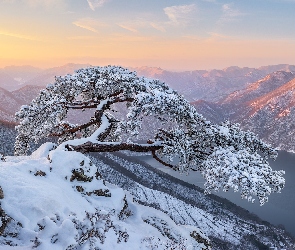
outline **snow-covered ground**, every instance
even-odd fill
[[[197,227],[193,226],[178,225],[166,214],[153,208],[140,205],[133,201],[133,197],[127,192],[122,189],[103,180],[97,168],[87,157],[80,153],[63,151],[60,147],[54,150],[54,143],[45,143],[30,156],[18,157],[6,157],[4,161],[0,161],[0,219],[0,249],[62,249],[147,249],[209,249],[208,239]]]
[[[92,159],[105,179],[112,183],[115,183],[131,193],[138,202],[154,207],[166,213],[175,221],[179,224],[190,225],[196,225],[210,238],[214,249],[260,249],[257,244],[261,247],[265,247],[276,246],[280,249],[288,248],[294,244],[293,240],[283,232],[281,228],[275,227],[261,220],[256,216],[231,203],[216,196],[210,196],[204,195],[204,191],[197,187],[174,178],[167,174],[137,160],[121,154],[105,154],[103,155],[93,154]],[[279,240],[284,238],[284,243]],[[280,244],[284,244],[283,248]]]

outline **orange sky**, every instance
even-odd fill
[[[263,65],[284,63],[295,64],[295,39],[291,26],[286,30],[282,28],[292,22],[292,17],[282,18],[283,26],[279,27],[274,26],[272,21],[265,12],[264,26],[260,27],[251,26],[250,18],[258,19],[259,12],[252,11],[248,6],[229,4],[224,1],[205,0],[201,1],[192,1],[188,4],[174,5],[172,0],[170,4],[164,3],[153,6],[131,6],[127,8],[115,9],[121,4],[117,1],[81,1],[79,4],[64,0],[24,0],[20,1],[12,0],[0,0],[0,66],[29,64],[34,66],[45,67],[57,66],[67,63],[89,63],[94,65],[119,64],[126,66],[154,66],[176,70],[183,70],[221,68],[233,65],[256,67]],[[202,9],[207,11],[207,16],[200,13]],[[288,6],[284,6],[286,12],[288,17]],[[291,5],[295,7],[295,3],[287,3]],[[268,15],[273,14],[271,8]],[[239,27],[246,32],[241,32]]]

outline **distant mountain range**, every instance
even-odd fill
[[[249,84],[257,81],[269,74],[278,71],[295,72],[295,65],[282,64],[278,65],[265,66],[258,68],[247,68],[249,67],[240,68],[236,66],[229,67],[222,70],[201,70],[177,72],[169,71],[154,67],[146,67],[128,68],[131,70],[137,71],[138,75],[159,79],[165,82],[185,96],[190,101],[195,101],[201,99],[208,101],[216,101],[223,98],[232,92],[238,90],[245,88]],[[87,64],[67,64],[62,66],[46,69],[41,69],[30,66],[10,66],[0,69],[0,87],[1,87],[9,91],[13,91],[27,85],[35,85],[44,87],[48,84],[54,82],[54,77],[74,73],[76,69],[91,66]]]
[[[174,72],[163,70],[159,68],[142,67],[138,68],[130,68],[137,71],[138,75],[148,77],[159,79],[165,82],[174,89],[178,90],[178,92],[182,94],[190,101],[204,100],[207,101],[216,102],[225,98],[229,94],[237,90],[245,89],[250,84],[263,78],[267,75],[277,71],[295,72],[295,65],[282,64],[278,65],[265,66],[258,68],[249,68],[247,67],[241,68],[234,66],[226,68],[222,70],[200,70],[180,72]]]
[[[10,66],[0,69],[0,122],[8,122],[13,123],[15,122],[14,118],[15,112],[19,110],[20,106],[31,102],[33,98],[37,96],[41,89],[45,88],[47,84],[55,82],[54,81],[55,76],[60,76],[74,73],[74,71],[80,68],[87,67],[90,65],[80,64],[67,64],[63,66],[47,69],[44,70],[30,66]]]
[[[20,109],[21,105],[27,104],[31,102],[33,98],[37,96],[40,91],[43,87],[38,86],[34,86],[28,85],[29,86],[25,86],[20,89],[10,92],[3,88],[0,88],[0,122],[4,123],[8,122],[9,123],[15,123],[15,119],[14,118],[15,112],[16,112]]]
[[[81,68],[91,66],[87,64],[67,64],[63,66],[46,69],[42,69],[30,66],[10,66],[0,69],[0,87],[1,87],[9,91],[13,91],[19,89],[24,86],[29,85],[35,85],[45,87],[47,84],[55,82],[54,81],[55,76],[60,76],[74,73],[74,71]]]
[[[138,75],[158,79],[163,81],[183,95],[195,106],[198,112],[202,114],[211,121],[219,123],[225,120],[241,123],[242,128],[251,130],[265,140],[273,145],[285,150],[291,150],[295,151],[295,98],[294,90],[295,86],[295,65],[281,64],[254,68],[241,68],[234,66],[226,68],[222,70],[201,70],[178,72],[169,71],[154,67],[147,67],[129,68],[132,70],[137,71]],[[11,66],[0,69],[0,121],[5,122],[14,122],[14,113],[19,109],[21,105],[29,103],[39,92],[43,88],[49,83],[53,83],[55,76],[70,74],[80,68],[90,66],[81,64],[68,64],[63,66],[43,70],[29,66]]]
[[[218,123],[228,119],[233,122],[240,123],[242,128],[249,130],[257,134],[267,142],[277,147],[282,150],[295,151],[295,72],[278,71],[268,75],[262,79],[258,81],[248,85],[245,89],[234,92],[218,102],[197,101],[193,103],[198,112],[203,114],[208,119]]]

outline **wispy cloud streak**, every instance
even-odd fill
[[[89,18],[83,18],[73,22],[74,25],[81,28],[88,30],[92,32],[98,33],[99,32],[98,29],[106,26],[108,25],[95,19]]]
[[[166,31],[165,27],[161,24],[153,22],[152,22],[150,23],[149,23],[151,27],[152,27],[157,30],[162,32],[166,32]]]
[[[96,10],[94,9],[101,7],[108,1],[110,0],[87,0],[89,7],[94,11]]]
[[[118,26],[124,29],[135,33],[135,32],[139,32],[138,31],[136,28],[132,27],[127,24],[118,24]]]
[[[147,30],[151,28],[155,29],[159,31],[164,32],[166,31],[164,25],[166,24],[162,23],[158,23],[147,20],[142,19],[138,19],[138,20],[129,21],[117,24],[118,26],[124,29],[134,33],[139,32],[143,30]]]
[[[233,4],[224,4],[222,7],[222,15],[220,19],[218,20],[218,24],[222,24],[230,22],[237,20],[238,20],[239,17],[246,15],[247,14],[243,13],[239,10],[233,7]]]
[[[12,37],[22,39],[36,41],[38,41],[38,39],[33,37],[20,34],[12,33],[8,32],[4,32],[0,31],[0,35]]]
[[[171,23],[175,25],[185,25],[189,23],[195,15],[197,8],[195,4],[192,4],[188,5],[181,5],[168,7],[164,8],[164,11],[165,13],[168,17]]]

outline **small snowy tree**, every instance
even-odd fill
[[[252,201],[252,196],[257,196],[262,206],[267,200],[267,195],[273,192],[280,192],[284,185],[283,171],[273,171],[268,162],[269,158],[276,158],[277,153],[271,146],[266,144],[259,139],[253,133],[240,130],[238,125],[227,122],[220,125],[213,124],[205,119],[179,94],[160,81],[137,76],[135,72],[131,72],[121,67],[108,66],[80,69],[74,74],[56,78],[55,83],[46,87],[29,105],[22,106],[16,117],[21,123],[16,127],[18,134],[15,145],[15,155],[25,155],[29,148],[29,143],[50,136],[55,136],[59,138],[59,143],[63,143],[66,150],[73,150],[84,153],[89,152],[109,152],[123,150],[142,152],[151,152],[154,158],[164,164],[182,172],[193,170],[200,171],[206,180],[205,189],[207,193],[221,189],[225,191],[232,187],[235,191],[240,190],[242,197]],[[140,133],[142,121],[145,116],[152,116],[159,124],[159,130],[145,143],[136,143],[136,136]],[[86,123],[75,125],[66,121],[67,115],[70,110],[85,110],[94,108],[94,115]],[[113,104],[125,103],[128,111],[126,119],[118,119],[111,112]],[[176,157],[180,160],[177,166],[171,165],[171,160]],[[122,137],[123,133],[128,136]]]

